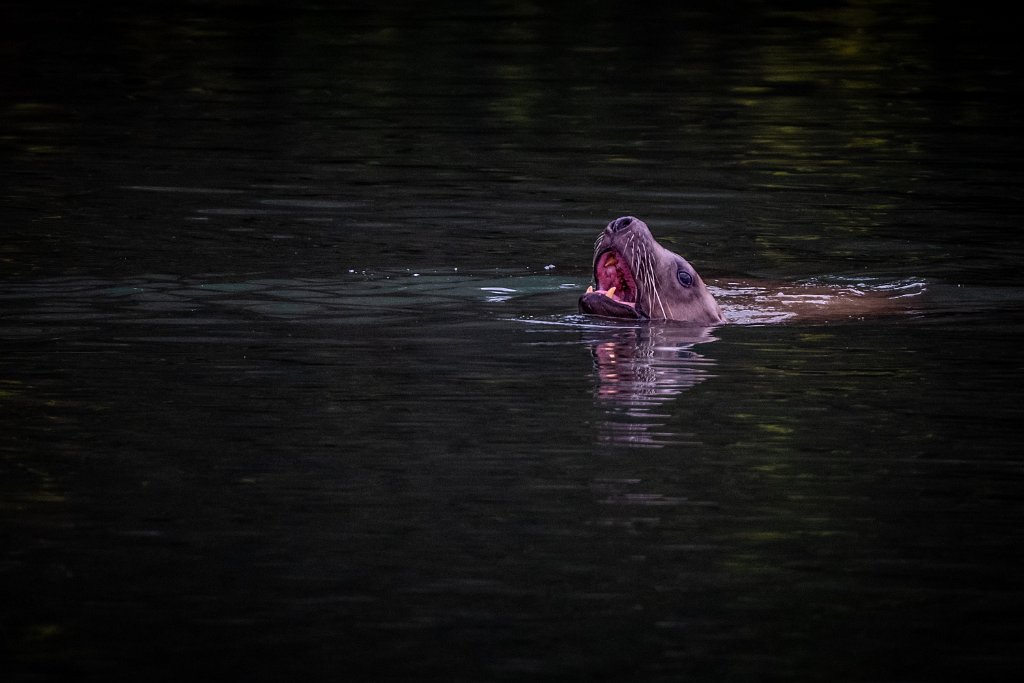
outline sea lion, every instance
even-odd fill
[[[709,326],[726,321],[720,307],[697,272],[684,258],[660,245],[644,222],[632,216],[624,216],[611,221],[600,234],[595,243],[593,264],[594,284],[579,299],[579,312],[609,317],[677,321]]]
[[[644,221],[626,215],[610,222],[595,241],[593,264],[594,283],[579,299],[580,313],[623,319],[676,321],[711,328],[726,322],[744,324],[769,324],[800,320],[811,322],[827,322],[915,312],[912,301],[925,292],[925,283],[913,280],[871,284],[839,278],[837,283],[810,281],[790,283],[728,278],[707,284],[684,258],[659,244]]]

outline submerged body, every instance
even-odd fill
[[[887,315],[913,313],[916,309],[910,301],[924,292],[924,284],[919,281],[905,281],[870,284],[859,282],[842,283],[838,282],[823,283],[811,281],[784,283],[754,280],[729,279],[711,279],[709,288],[720,304],[727,322],[741,324],[771,324],[791,321],[828,322],[859,319]]]
[[[920,283],[903,283],[875,289],[854,285],[806,283],[779,283],[725,279],[707,284],[684,258],[660,245],[644,222],[630,215],[610,222],[595,241],[593,266],[595,283],[579,299],[579,312],[607,317],[630,319],[666,320],[709,326],[730,322],[750,324],[779,323],[795,318],[826,321],[908,311],[907,298],[920,294],[923,289]]]

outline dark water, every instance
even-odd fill
[[[203,673],[233,680],[800,680],[907,681],[1015,679],[1023,669],[1021,385],[1023,178],[1018,34],[1005,19],[911,3],[847,3],[828,9],[750,4],[657,10],[589,1],[556,11],[535,3],[371,4],[136,3],[115,13],[14,2],[3,5],[0,113],[0,628],[3,680],[183,680]],[[606,324],[574,315],[598,229],[621,214],[635,214],[706,275],[926,284],[927,304],[915,314],[823,324],[733,325],[711,330]]]

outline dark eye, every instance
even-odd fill
[[[685,270],[679,270],[677,273],[677,278],[680,284],[685,287],[691,287],[693,284],[693,279],[689,272]]]

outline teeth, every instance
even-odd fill
[[[613,286],[608,289],[605,293],[608,297],[614,298],[614,294],[617,287]]]
[[[590,294],[594,292],[594,290],[593,286],[588,286],[588,289],[586,290],[586,294]]]

